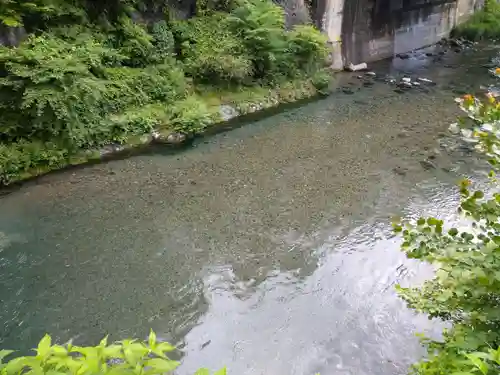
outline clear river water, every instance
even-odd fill
[[[178,345],[183,364],[177,373],[189,374],[202,365],[214,369],[227,365],[230,374],[246,375],[367,374],[385,375],[405,373],[410,363],[423,354],[415,332],[438,334],[441,325],[407,309],[394,290],[395,284],[415,285],[433,273],[427,265],[406,259],[399,249],[400,239],[391,235],[390,220],[393,215],[408,217],[431,214],[454,221],[457,196],[456,181],[465,174],[481,182],[484,165],[445,132],[459,113],[453,98],[491,81],[484,67],[493,51],[450,53],[436,62],[422,54],[409,59],[382,62],[372,67],[376,73],[430,78],[438,85],[398,94],[390,84],[380,82],[364,87],[362,78],[339,74],[339,89],[329,97],[228,131],[198,140],[191,147],[173,154],[160,148],[126,159],[55,173],[27,183],[0,198],[0,347],[28,350],[47,332],[60,342],[71,339],[80,344],[92,344],[109,333],[112,339],[146,336],[151,327],[161,337]]]

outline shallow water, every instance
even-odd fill
[[[377,72],[407,72],[439,82],[427,92],[394,93],[394,87],[381,82],[365,89],[354,75],[339,77],[339,87],[353,87],[354,95],[344,95],[341,91],[325,99],[197,142],[193,147],[173,156],[156,149],[145,155],[51,175],[27,184],[0,200],[0,297],[1,347],[27,350],[47,331],[61,342],[73,338],[78,344],[94,343],[108,332],[112,338],[144,337],[152,327],[160,337],[179,344],[183,358],[179,374],[189,374],[202,365],[216,369],[226,364],[231,374],[400,374],[422,353],[414,332],[439,333],[439,324],[409,311],[394,293],[394,284],[416,284],[432,273],[428,266],[406,259],[398,249],[399,240],[391,235],[389,221],[394,214],[409,217],[432,214],[454,220],[457,197],[454,183],[465,174],[480,180],[483,165],[463,150],[448,151],[439,144],[448,141],[444,132],[459,112],[453,100],[457,90],[468,90],[490,80],[478,65],[487,62],[491,52],[450,55],[437,64],[415,58],[394,64],[383,63],[373,66]],[[436,168],[426,169],[419,163],[430,156]]]

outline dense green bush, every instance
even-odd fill
[[[171,58],[161,65],[152,65],[143,69],[114,66],[117,61],[128,59],[115,50],[105,47],[90,36],[82,34],[80,38],[70,42],[58,38],[41,36],[31,38],[19,48],[11,49],[0,49],[0,66],[7,74],[5,78],[0,79],[0,106],[3,111],[0,127],[2,131],[1,139],[5,142],[28,137],[45,141],[56,139],[63,141],[70,146],[83,147],[110,142],[116,138],[113,129],[108,129],[103,121],[108,115],[122,111],[131,106],[143,105],[156,101],[170,102],[184,96],[185,88],[185,80],[182,70],[175,61]]]
[[[133,21],[131,6],[169,4],[162,0],[105,0],[98,2],[87,0],[32,0],[32,2],[3,1],[0,5],[0,20],[7,24],[20,25],[29,21],[38,30],[16,48],[0,47],[0,108],[2,112],[0,123],[1,171],[4,182],[38,167],[51,169],[81,150],[115,142],[126,142],[128,137],[149,132],[160,127],[186,133],[199,132],[215,119],[200,99],[188,94],[199,91],[193,85],[216,86],[215,90],[254,85],[280,85],[297,77],[312,79],[319,90],[324,90],[329,82],[322,69],[327,56],[326,38],[310,25],[299,26],[289,31],[285,30],[283,9],[268,0],[207,0],[198,2],[198,15],[190,20],[174,21],[167,19],[149,23]],[[53,152],[55,145],[63,150],[62,154]]]
[[[264,0],[242,0],[239,6],[232,12],[228,18],[228,22],[232,31],[242,40],[244,46],[248,49],[253,61],[255,77],[259,79],[285,74],[286,75],[293,67],[292,57],[288,50],[288,46],[285,34],[285,18],[283,9],[270,1]]]
[[[174,130],[181,133],[196,133],[205,129],[209,124],[213,123],[216,115],[209,111],[205,103],[195,96],[189,96],[184,100],[171,107],[170,114],[171,114],[170,123]]]
[[[44,143],[36,141],[32,142],[20,141],[15,143],[7,144],[0,143],[0,185],[6,185],[22,177],[29,177],[32,170],[37,169],[47,171],[62,168],[70,162],[72,152],[71,152],[62,145],[48,142]]]
[[[52,345],[50,336],[46,335],[40,342],[35,350],[35,355],[18,357],[4,363],[3,360],[14,352],[7,350],[0,350],[0,375],[125,375],[160,375],[171,373],[178,367],[180,363],[169,358],[168,354],[177,349],[167,342],[158,342],[155,335],[152,331],[147,342],[132,340],[123,340],[108,345],[106,337],[96,346],[82,347],[73,345],[69,343],[65,345]],[[210,370],[201,368],[194,375],[211,375]],[[215,372],[214,375],[226,375],[226,368]]]
[[[81,144],[91,124],[96,124],[104,112],[105,100],[108,89],[106,82],[96,78],[95,74],[104,70],[106,58],[115,59],[116,55],[113,51],[104,47],[90,37],[83,37],[76,42],[70,43],[57,38],[41,36],[32,37],[19,48],[0,48],[0,68],[4,73],[4,77],[0,79],[0,106],[3,115],[0,124],[2,141],[14,141],[19,138],[30,137],[45,140],[61,137]],[[82,134],[76,134],[79,129]]]
[[[177,41],[179,45],[179,54],[184,63],[186,73],[198,81],[223,84],[247,82],[252,76],[252,62],[243,44],[228,27],[227,14],[217,13],[203,17],[196,17],[189,20],[175,23],[175,30]]]
[[[29,29],[41,27],[47,22],[52,23],[55,21],[67,21],[69,17],[73,22],[81,22],[84,17],[85,13],[83,9],[77,6],[75,1],[61,0],[31,0],[27,1],[11,0],[2,0],[0,3],[0,22],[4,25],[10,27],[15,27],[24,26]]]
[[[298,69],[302,72],[313,73],[325,67],[329,52],[327,45],[327,37],[319,32],[318,30],[311,25],[296,25],[287,35],[289,45],[288,49],[293,56]]]
[[[328,56],[327,37],[310,25],[298,25],[288,33],[285,29],[285,16],[282,8],[268,0],[242,0],[239,5],[228,17],[230,28],[242,41],[251,57],[253,64],[254,77],[259,80],[270,81],[278,81],[284,77],[293,77],[308,71],[314,71],[319,67],[323,67]]]
[[[500,39],[500,5],[494,0],[485,0],[484,8],[471,16],[471,18],[461,25],[457,26],[453,31],[453,36],[458,37],[462,37],[471,40],[496,39]]]

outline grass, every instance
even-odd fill
[[[485,3],[484,8],[470,17],[466,22],[458,26],[453,30],[452,35],[454,37],[460,37],[465,39],[478,41],[481,40],[496,40],[500,39],[500,5],[494,0],[486,0]]]

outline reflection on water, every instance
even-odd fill
[[[0,199],[0,297],[1,347],[28,349],[47,331],[61,342],[73,338],[79,343],[94,343],[108,332],[112,338],[144,337],[152,327],[160,337],[180,344],[184,358],[179,374],[188,374],[201,365],[216,368],[226,365],[236,374],[345,374],[399,374],[421,352],[414,331],[438,332],[439,326],[407,310],[394,293],[394,283],[420,282],[431,271],[424,265],[405,259],[387,225],[392,214],[414,217],[423,213],[454,218],[455,183],[460,174],[468,173],[469,159],[460,164],[461,153],[451,155],[436,142],[457,114],[448,85],[454,76],[435,68],[425,72],[429,78],[441,77],[441,83],[425,95],[419,93],[397,94],[384,82],[350,96],[338,95],[199,142],[191,149],[175,156],[155,153],[49,176]],[[433,154],[434,169],[424,169],[419,162]]]

